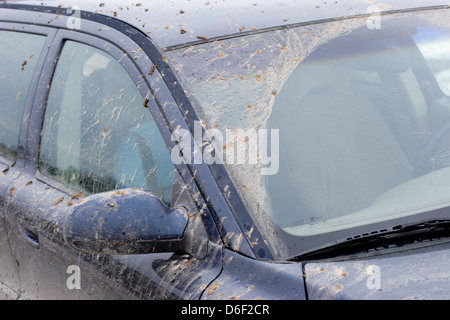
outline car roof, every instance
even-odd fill
[[[163,48],[182,45],[202,41],[206,39],[217,38],[295,24],[301,24],[315,21],[362,15],[370,15],[378,11],[396,11],[415,8],[450,5],[450,0],[386,0],[379,4],[369,0],[329,0],[325,1],[311,0],[137,0],[133,1],[115,0],[49,0],[45,1],[21,0],[9,0],[8,3],[69,8],[92,12],[122,20],[149,35],[157,45]]]

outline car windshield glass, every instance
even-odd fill
[[[426,10],[346,19],[260,32],[178,49],[166,52],[198,115],[213,146],[202,155],[211,163],[222,163],[228,171],[248,210],[279,257],[287,257],[353,234],[378,230],[373,225],[411,217],[449,205],[450,185],[450,12],[446,10]]]

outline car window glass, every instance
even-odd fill
[[[377,232],[391,226],[393,219],[420,219],[432,210],[448,207],[450,164],[450,34],[448,9],[385,15],[381,29],[368,28],[365,18],[326,22],[289,28],[283,28],[166,50],[167,58],[177,71],[177,76],[207,132],[214,133],[214,139],[208,139],[216,156],[215,163],[224,165],[244,203],[260,228],[281,256],[294,256],[317,246],[360,234]]]
[[[1,114],[0,121],[0,155],[9,159],[14,159],[17,151],[20,127],[24,108],[31,80],[35,70],[40,53],[46,40],[45,36],[24,33],[11,31],[0,31],[0,110]]]
[[[429,67],[433,74],[437,83],[444,94],[450,97],[450,59],[447,54],[450,50],[449,39],[448,35],[442,34],[443,33],[429,28],[421,27],[413,37],[425,60],[427,60]]]
[[[85,194],[93,194],[123,188],[140,188],[151,192],[170,204],[171,189],[174,167],[165,144],[148,109],[143,106],[144,99],[136,85],[122,65],[109,54],[89,46],[68,40],[64,46],[51,85],[45,113],[40,155],[40,169],[43,174]]]

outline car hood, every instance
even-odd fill
[[[382,255],[377,255],[370,258],[353,259],[344,261],[323,261],[306,263],[304,269],[308,297],[313,300],[322,299],[354,299],[358,300],[367,299],[376,300],[385,299],[389,300],[410,299],[450,299],[450,244],[444,244],[437,246],[436,245],[415,249],[409,249]]]

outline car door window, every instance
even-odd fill
[[[72,41],[67,41],[62,49],[51,85],[46,107],[40,150],[39,168],[42,174],[81,192],[86,195],[124,188],[140,188],[151,192],[161,198],[166,204],[170,205],[171,191],[174,167],[164,141],[149,111],[143,104],[144,99],[135,83],[119,61],[105,52],[90,46]]]
[[[0,31],[0,110],[1,114],[0,119],[0,156],[12,161],[15,157],[17,152],[20,128],[24,109],[29,87],[35,70],[40,53],[46,40],[45,36],[12,31]]]

